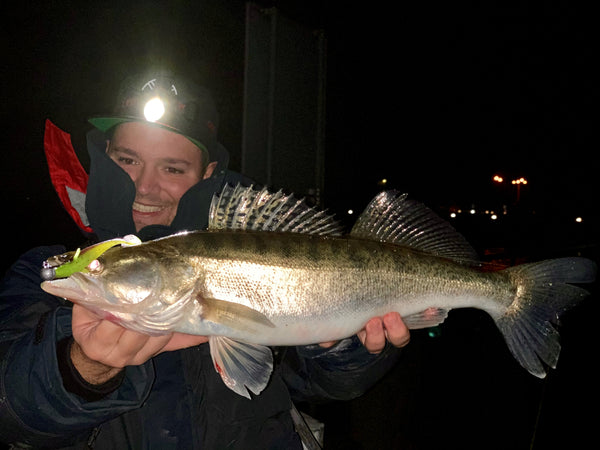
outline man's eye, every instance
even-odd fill
[[[135,162],[132,158],[126,157],[118,157],[117,160],[118,164],[129,165],[135,164]]]
[[[166,167],[165,169],[168,173],[175,174],[182,174],[185,172],[181,169],[180,169],[173,167]]]

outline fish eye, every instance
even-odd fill
[[[99,274],[101,273],[103,269],[103,265],[102,264],[99,260],[95,259],[87,266],[87,270],[92,274]]]

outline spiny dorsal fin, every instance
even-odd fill
[[[209,216],[209,230],[221,230],[225,229],[240,230],[295,232],[322,235],[338,235],[342,233],[342,228],[333,216],[309,206],[303,200],[299,200],[290,195],[286,195],[281,191],[273,193],[264,188],[260,190],[256,190],[252,187],[244,187],[239,184],[235,187],[226,185],[220,195],[215,195],[212,201]]]
[[[478,260],[476,252],[464,238],[448,223],[423,204],[407,198],[407,194],[401,194],[396,191],[383,191],[372,200],[358,219],[351,231],[351,236],[388,242],[407,246],[439,256],[450,258],[457,260],[474,262]]]

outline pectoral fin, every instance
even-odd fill
[[[250,399],[249,390],[257,396],[265,388],[269,380],[273,367],[273,360],[272,353],[269,347],[241,342],[222,336],[211,336],[209,339],[210,351],[215,370],[219,373],[225,385],[238,394]]]
[[[275,326],[265,315],[258,311],[247,306],[232,302],[210,298],[202,298],[198,299],[202,306],[202,319],[215,323],[231,329],[247,332],[259,332],[262,327],[274,328]]]

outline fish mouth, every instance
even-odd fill
[[[87,291],[83,289],[80,283],[75,280],[77,274],[73,274],[72,277],[42,282],[41,287],[44,291],[55,296],[62,297],[75,302],[83,299],[87,296]]]
[[[62,297],[74,303],[78,303],[84,305],[95,305],[97,306],[110,304],[103,294],[103,290],[96,280],[86,274],[80,273],[75,273],[70,276],[71,277],[42,282],[41,287],[46,292],[59,297]]]
[[[60,297],[89,309],[103,318],[135,331],[151,335],[162,335],[171,332],[171,323],[179,321],[185,309],[189,296],[165,308],[156,297],[149,295],[137,304],[124,302],[104,289],[102,280],[78,271],[67,278],[41,282],[41,288],[48,293]]]
[[[139,299],[133,298],[129,298],[124,294],[120,296],[106,288],[105,280],[86,273],[77,272],[66,278],[41,282],[41,288],[48,293],[68,300],[83,306],[98,308],[116,313],[120,312],[125,313],[134,313],[139,314],[143,312],[153,311],[153,305],[160,310],[162,303],[154,296],[150,293],[143,291]]]
[[[148,332],[142,328],[138,329],[133,325],[129,323],[132,320],[123,314],[123,308],[113,304],[102,295],[103,291],[96,280],[87,275],[80,273],[75,273],[68,278],[46,281],[41,284],[43,290],[53,295],[64,298],[67,300],[80,305],[93,312],[104,319],[137,331]],[[154,334],[165,334],[163,333],[155,332]]]

